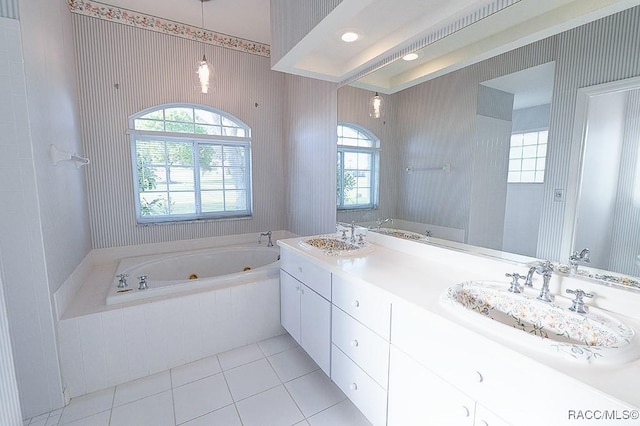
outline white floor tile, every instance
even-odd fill
[[[320,367],[311,359],[301,347],[297,347],[272,356],[268,357],[269,362],[270,362],[277,374],[283,382],[286,382],[316,370]]]
[[[232,403],[233,402],[223,374],[219,374],[208,377],[184,385],[173,389],[176,419],[176,423],[179,424],[196,418],[214,411]]]
[[[241,422],[235,406],[233,405],[228,405],[228,406],[182,424],[182,426],[210,426],[214,425],[227,426],[242,426],[242,422]]]
[[[68,423],[65,423],[66,426],[108,426],[110,421],[111,415],[111,410],[108,410]]]
[[[183,366],[177,367],[171,369],[171,378],[173,387],[177,387],[200,379],[220,373],[222,370],[217,356],[213,356],[192,362]]]
[[[219,354],[218,356],[222,369],[226,370],[258,360],[264,357],[264,356],[257,344],[250,344],[252,345],[243,346],[239,348]]]
[[[344,394],[320,369],[286,383],[285,386],[295,401],[305,417],[309,417],[338,403],[346,399]]]
[[[171,389],[171,378],[168,370],[157,374],[156,374],[131,381],[116,386],[113,406],[115,407]]]
[[[280,380],[267,360],[263,358],[259,360],[224,372],[234,401],[238,401],[281,384]]]
[[[111,419],[110,426],[174,426],[175,422],[172,397],[171,391],[167,391],[113,408]]]
[[[65,424],[103,411],[111,409],[114,395],[114,388],[112,387],[104,390],[95,392],[71,399],[70,403],[63,410],[61,418],[61,424]]]
[[[267,357],[293,348],[298,346],[298,343],[287,333],[268,339],[258,342],[260,348]]]
[[[304,420],[304,417],[282,385],[277,387],[253,396],[241,401],[236,404],[244,426],[289,426]]]
[[[302,421],[292,426],[309,426],[309,423],[305,420]]]
[[[371,426],[371,424],[357,408],[348,399],[327,409],[307,419],[307,420],[311,426]]]

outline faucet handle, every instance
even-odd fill
[[[126,279],[129,275],[125,273],[122,273],[115,276],[119,278],[119,281],[117,287],[120,288],[124,288],[128,286],[127,280]]]
[[[571,289],[566,289],[566,293],[575,295],[575,299],[572,302],[572,304],[569,310],[582,314],[586,314],[588,311],[583,299],[585,297],[592,298],[594,295],[591,293],[587,293],[580,289],[573,290]]]
[[[508,277],[512,278],[511,285],[511,286],[508,290],[509,292],[516,293],[521,293],[520,285],[518,280],[522,278],[522,279],[526,278],[526,277],[514,272],[515,273],[506,273],[505,276]]]

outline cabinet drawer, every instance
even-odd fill
[[[332,303],[359,321],[379,335],[388,341],[390,337],[390,324],[391,304],[384,294],[372,286],[348,280],[335,275],[333,276],[332,297]]]
[[[281,268],[319,294],[327,300],[331,300],[331,273],[327,270],[317,265],[288,249],[281,248]]]
[[[388,342],[338,308],[334,305],[332,308],[332,340],[335,345],[370,376],[381,386],[386,390],[388,385],[388,374],[389,346]]]
[[[334,345],[332,345],[332,357],[331,378],[361,412],[366,416],[369,421],[375,425],[386,425],[387,397],[386,392],[372,379],[340,350]]]

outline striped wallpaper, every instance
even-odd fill
[[[0,17],[15,19],[19,19],[19,0],[0,0]]]
[[[5,295],[2,280],[2,270],[0,264],[0,424],[5,425],[22,425],[22,416],[15,373],[7,313],[5,306]]]
[[[284,155],[286,159],[287,183],[287,230],[299,235],[311,235],[335,231],[336,215],[336,175],[337,131],[336,100],[337,86],[333,83],[290,75],[286,76],[285,114],[285,146]]]
[[[285,225],[285,192],[283,146],[283,110],[284,74],[270,71],[268,58],[149,31],[80,15],[72,14],[78,66],[82,136],[85,155],[91,159],[91,166],[86,168],[92,239],[93,247],[98,248],[283,229]],[[149,226],[137,226],[135,216],[129,139],[126,133],[128,116],[151,106],[171,102],[187,102],[208,105],[230,113],[249,125],[252,131],[253,187],[253,219],[207,221]],[[216,70],[218,88],[206,95],[200,93],[195,71],[197,62],[204,52]]]
[[[538,258],[566,259],[570,253],[560,253],[560,240],[563,227],[564,203],[553,202],[553,190],[568,186],[568,160],[570,153],[577,92],[578,88],[640,75],[640,6],[631,9],[497,56],[397,93],[387,98],[387,105],[393,104],[397,111],[397,118],[388,118],[387,123],[394,128],[390,138],[396,140],[400,151],[395,170],[400,172],[405,166],[429,167],[451,162],[453,171],[449,174],[430,172],[408,174],[399,172],[397,188],[397,217],[411,221],[430,223],[443,226],[468,229],[471,211],[471,190],[473,183],[474,140],[477,126],[476,105],[480,83],[507,74],[552,61],[556,61],[556,66],[549,134],[549,150],[538,240]],[[348,115],[354,106],[340,94],[339,120]],[[340,88],[349,91],[358,90],[351,88]],[[361,91],[366,95],[371,96],[371,92]],[[382,146],[387,142],[381,137]]]

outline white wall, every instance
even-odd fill
[[[574,243],[574,249],[579,251],[583,248],[589,248],[591,253],[591,267],[608,269],[618,185],[618,173],[621,157],[625,117],[626,93],[620,92],[591,98],[589,102],[588,127],[584,150],[581,189],[577,212]]]
[[[540,183],[509,183],[507,187],[507,193],[503,239],[503,250],[509,252],[535,257],[537,252],[538,238],[542,200],[544,185]],[[534,130],[548,129],[550,116],[550,104],[513,110],[512,133]]]
[[[640,213],[640,88],[627,93],[626,115],[622,151],[619,169],[619,176],[617,192],[617,198],[609,263],[610,269],[636,276],[640,276],[640,272],[635,264],[637,256],[640,255],[640,223],[639,219]]]
[[[47,65],[47,59],[59,52],[49,52],[22,39],[21,34],[30,24],[28,7],[23,14],[24,21],[4,20],[4,37],[0,38],[1,49],[9,67],[3,68],[6,74],[0,76],[0,148],[4,154],[0,157],[0,195],[3,201],[0,220],[0,254],[3,267],[3,281],[19,392],[23,417],[29,417],[63,406],[63,400],[55,337],[51,295],[57,284],[55,280],[66,269],[73,270],[75,257],[84,251],[59,234],[48,232],[44,229],[52,216],[67,213],[67,209],[84,209],[82,205],[50,205],[46,193],[65,180],[38,180],[39,168],[52,168],[51,164],[42,160],[43,152],[47,151],[51,137],[42,138],[45,131],[41,128],[50,124],[47,112],[57,109],[58,105],[48,94],[55,92],[62,99],[69,88],[56,79],[55,61]],[[53,30],[62,28],[59,12],[65,10],[64,2],[48,3],[40,13],[48,15],[48,24],[38,29],[40,37],[45,40],[60,35]],[[45,67],[53,76],[40,83],[50,85],[43,93],[33,89],[32,80]],[[34,48],[40,56],[41,65],[33,65],[22,52]],[[61,269],[57,269],[47,262],[61,261]],[[48,126],[48,136],[61,135]],[[78,223],[81,234],[87,231]],[[61,118],[60,127],[68,124]]]

